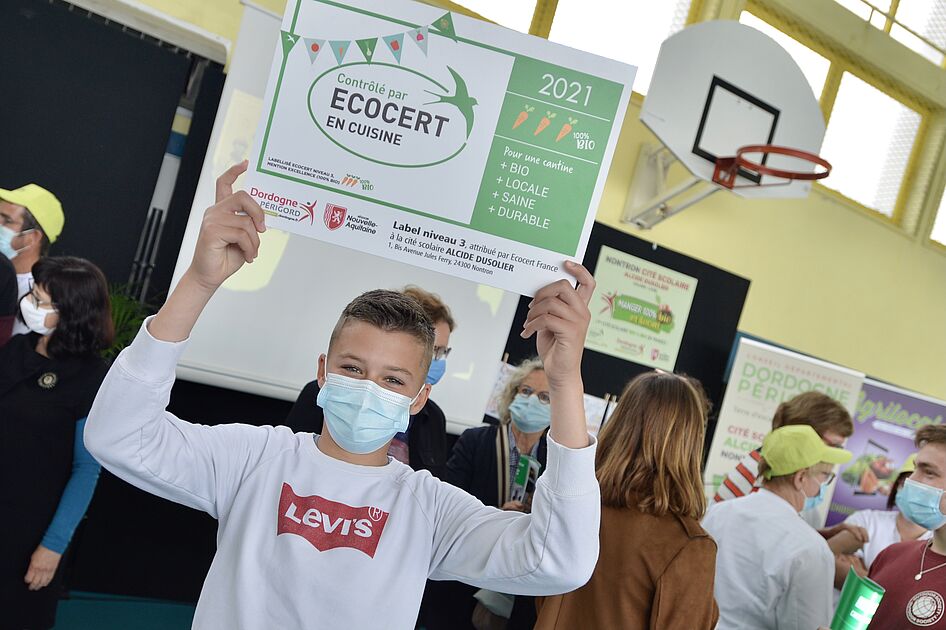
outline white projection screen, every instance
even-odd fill
[[[176,372],[181,379],[292,401],[304,384],[315,378],[318,355],[327,349],[329,335],[342,308],[355,296],[371,288],[400,288],[411,283],[440,295],[452,310],[458,326],[451,338],[447,372],[431,396],[443,408],[451,433],[481,424],[519,296],[511,293],[270,229],[263,236],[259,259],[239,271],[214,295],[194,331]],[[190,263],[203,211],[213,203],[215,177],[230,165],[245,158],[252,143],[273,52],[278,40],[280,17],[244,1],[244,15],[174,275],[173,286]]]

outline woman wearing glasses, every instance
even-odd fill
[[[408,431],[396,435],[389,448],[388,455],[410,466],[415,470],[428,470],[434,476],[442,479],[447,458],[446,433],[446,422],[444,413],[434,401],[428,398],[427,404],[415,415],[411,416]],[[449,338],[456,325],[448,306],[436,295],[414,286],[408,286],[401,292],[413,298],[419,303],[434,325],[435,334],[433,359],[426,378],[427,384],[436,385],[445,374],[447,357],[450,353]],[[323,425],[323,412],[316,402],[319,392],[318,382],[314,379],[303,388],[283,424],[298,432],[321,434]]]
[[[20,302],[21,319],[31,332],[13,337],[0,351],[0,512],[3,516],[3,534],[0,538],[0,606],[3,627],[42,629],[53,627],[62,573],[61,558],[90,501],[100,467],[84,448],[82,436],[85,418],[108,368],[100,353],[112,344],[113,329],[106,281],[101,271],[87,260],[69,257],[46,257],[32,266],[33,286]]]
[[[550,422],[549,385],[540,359],[530,359],[521,363],[513,372],[499,400],[500,424],[467,429],[459,438],[448,461],[444,480],[465,490],[486,504],[505,510],[528,512],[533,488],[530,483],[522,500],[514,500],[514,481],[521,457],[525,455],[538,462],[540,476],[546,464],[546,435]],[[444,630],[458,628],[532,628],[535,622],[534,598],[494,594],[480,594],[489,598],[489,608],[477,607],[476,588],[455,582],[429,582],[424,599],[422,625],[429,630]],[[477,609],[478,622],[473,626],[474,609]]]

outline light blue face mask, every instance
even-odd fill
[[[936,530],[946,524],[946,516],[940,511],[940,502],[944,491],[908,478],[897,493],[896,504],[902,515],[911,521],[929,530]]]
[[[406,431],[409,425],[410,407],[416,400],[386,389],[367,379],[356,379],[328,372],[325,383],[318,394],[317,403],[322,409],[333,439],[344,450],[354,454],[368,454],[380,449],[398,433]]]
[[[0,226],[0,252],[8,258],[12,260],[18,255],[19,251],[13,248],[12,241],[19,234],[8,227]]]
[[[542,404],[535,395],[526,397],[522,394],[517,394],[509,408],[511,418],[516,427],[526,433],[532,433],[542,431],[550,425],[550,405]]]
[[[818,494],[812,497],[806,497],[803,509],[805,511],[813,509],[820,505],[824,500],[828,483],[822,483],[820,485]]]
[[[446,359],[442,358],[432,360],[425,380],[426,384],[435,385],[441,380],[445,373],[446,367]]]

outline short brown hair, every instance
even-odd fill
[[[427,291],[417,286],[409,285],[402,290],[403,294],[413,298],[419,303],[431,321],[435,325],[441,321],[445,322],[452,333],[455,329],[456,325],[449,308],[441,299],[439,295]]]
[[[794,425],[810,425],[821,436],[828,431],[832,431],[846,438],[851,436],[854,431],[853,421],[847,410],[839,403],[825,394],[813,391],[809,391],[798,395],[787,401],[781,403],[776,410],[772,420],[772,430],[778,429],[783,426]]]
[[[688,379],[670,373],[648,372],[638,376],[628,383],[615,410],[600,432],[596,458],[596,471],[601,489],[602,502],[606,506],[620,508],[636,505],[641,511],[659,516],[669,512],[699,520],[707,509],[701,474],[701,463],[705,433],[705,403]]]
[[[915,443],[918,449],[927,444],[941,444],[946,445],[946,426],[942,425],[926,425],[916,431],[915,438]]]
[[[432,358],[434,339],[434,329],[431,320],[416,300],[400,292],[379,289],[366,292],[357,297],[345,307],[331,335],[329,346],[330,351],[343,327],[351,321],[360,321],[370,324],[387,332],[402,332],[411,335],[424,347],[424,358],[421,366],[424,372],[428,369]]]

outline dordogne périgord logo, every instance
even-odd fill
[[[389,513],[380,508],[367,506],[353,507],[315,495],[302,497],[296,494],[288,483],[283,483],[279,505],[277,535],[292,534],[302,537],[320,551],[344,547],[361,551],[371,558],[375,556]]]
[[[314,201],[309,204],[303,203],[300,204],[303,209],[305,210],[306,214],[298,220],[302,221],[304,218],[308,217],[310,225],[314,224],[315,209],[317,205],[318,201]]]
[[[326,227],[330,230],[334,231],[344,225],[347,214],[347,208],[342,207],[331,203],[326,203],[326,205],[323,217]]]

